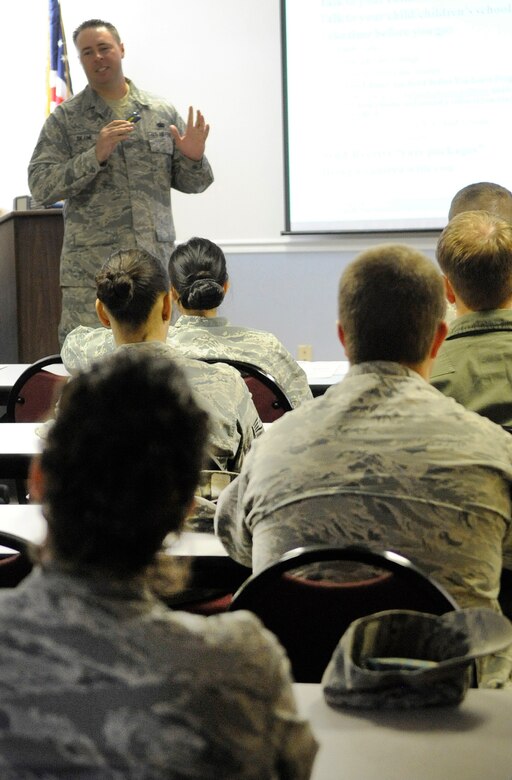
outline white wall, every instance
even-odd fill
[[[342,270],[360,249],[379,240],[368,236],[312,239],[280,236],[284,223],[279,0],[148,0],[137,4],[119,0],[60,0],[75,93],[86,84],[72,44],[72,31],[86,18],[103,18],[117,25],[126,47],[125,73],[140,86],[168,98],[185,115],[189,103],[201,108],[212,127],[207,150],[215,175],[215,183],[202,195],[173,194],[178,239],[201,234],[221,243],[227,254],[232,286],[222,310],[233,322],[271,330],[296,354],[297,344],[312,344],[314,359],[338,359],[342,353],[335,336],[337,281]],[[25,0],[3,5],[0,32],[0,70],[4,94],[0,135],[0,206],[10,212],[14,196],[27,193],[26,168],[46,114],[47,0]],[[431,253],[435,239],[418,237],[406,240]],[[305,164],[312,164],[315,146],[305,151]],[[305,101],[305,120],[315,125],[316,118],[308,115]]]
[[[139,86],[170,99],[184,116],[189,105],[199,106],[212,126],[207,151],[215,171],[215,184],[200,197],[173,193],[178,236],[185,238],[194,233],[205,234],[214,240],[268,238],[278,237],[283,225],[283,204],[279,0],[146,0],[142,3],[129,3],[124,0],[91,0],[86,4],[70,0],[61,0],[61,10],[66,34],[74,92],[79,91],[86,84],[72,41],[72,31],[86,18],[103,18],[116,24],[126,47],[124,70]],[[26,169],[46,112],[47,0],[25,0],[2,7],[2,29],[0,33],[0,62],[9,122],[2,121],[2,174],[0,184],[0,207],[11,210],[13,197],[27,192]]]

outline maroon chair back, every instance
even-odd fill
[[[9,422],[36,422],[44,420],[57,401],[60,391],[67,380],[66,376],[53,373],[48,369],[52,365],[63,363],[59,355],[53,355],[41,359],[33,364],[21,374],[11,390],[7,402],[5,420]]]
[[[229,365],[237,369],[246,383],[252,396],[255,407],[262,422],[272,422],[293,408],[291,402],[283,389],[278,383],[273,376],[256,365],[242,361],[220,358],[201,358],[202,362],[207,362],[211,364],[222,363]]]
[[[393,553],[385,552],[380,553],[356,547],[332,547],[320,545],[291,551],[274,564],[248,579],[233,597],[230,610],[247,609],[253,611],[278,638],[286,650],[290,659],[295,680],[299,682],[319,682],[339,640],[352,621],[360,617],[388,609],[411,609],[437,615],[458,608],[457,604],[441,586],[406,559]],[[327,562],[337,560],[357,561],[385,571],[370,579],[354,582],[338,582],[308,579],[291,575],[290,571],[320,561]]]

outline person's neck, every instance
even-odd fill
[[[416,373],[421,377],[427,382],[431,381],[430,380],[430,375],[432,367],[433,360],[429,359],[415,364],[401,362],[400,364]]]
[[[167,328],[159,327],[151,327],[146,323],[140,328],[134,330],[121,327],[113,323],[111,324],[113,336],[116,346],[120,346],[128,344],[148,342],[159,342],[166,343]]]
[[[119,100],[127,94],[129,88],[124,76],[123,78],[114,84],[108,85],[102,85],[100,89],[96,88],[94,89],[104,100]]]
[[[465,314],[473,313],[477,313],[484,310],[469,308],[460,298],[456,298],[455,302],[455,306],[457,317],[463,316]],[[501,305],[496,307],[492,310],[507,310],[512,309],[512,296],[504,301]]]
[[[178,306],[179,310],[182,315],[187,316],[192,316],[208,318],[213,318],[217,316],[217,309],[203,310],[196,310],[186,309],[179,305]]]

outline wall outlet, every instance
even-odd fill
[[[297,352],[297,359],[301,361],[310,361],[313,359],[312,356],[313,354],[312,345],[307,344],[305,345],[298,345]]]

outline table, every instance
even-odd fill
[[[46,521],[43,516],[40,504],[9,504],[0,506],[0,531],[12,533],[27,541],[37,544],[43,543],[46,533]],[[212,534],[191,532],[183,532],[176,540],[169,538],[169,545],[166,549],[167,554],[174,556],[199,557],[227,557],[228,555],[219,538]]]
[[[323,698],[321,686],[316,684],[293,684],[300,713],[309,720],[320,746],[311,780],[437,780],[512,780],[512,690],[498,690],[470,689],[460,707],[428,708],[411,711],[336,711],[327,706]]]
[[[343,379],[349,368],[349,363],[344,359],[339,361],[297,361],[305,372],[311,389],[314,396],[323,394],[330,385],[335,384]],[[5,405],[11,388],[19,376],[31,364],[0,364],[0,405]],[[63,375],[69,374],[62,364],[56,364],[50,370]]]
[[[27,477],[31,458],[40,452],[43,441],[36,431],[42,429],[43,423],[0,423],[0,479],[23,479]]]
[[[0,364],[0,406],[5,406],[11,390],[16,381],[23,372],[33,364]],[[63,364],[52,364],[44,368],[45,371],[49,371],[60,376],[68,376],[69,374]]]
[[[349,369],[349,363],[345,360],[339,361],[297,361],[306,374],[309,385],[314,396],[322,395],[332,384],[336,384],[343,379]]]
[[[5,406],[11,389],[14,384],[23,371],[27,369],[32,364],[0,364],[0,406]]]
[[[234,592],[251,573],[248,569],[230,558],[220,540],[212,534],[193,532],[183,532],[177,540],[171,534],[165,551],[169,555],[187,562],[190,569],[189,588],[187,592],[194,593],[199,589],[207,591],[214,590]],[[0,531],[11,533],[29,542],[38,545],[45,541],[47,525],[39,504],[9,504],[0,506]],[[5,552],[4,548],[0,548],[0,552]]]

